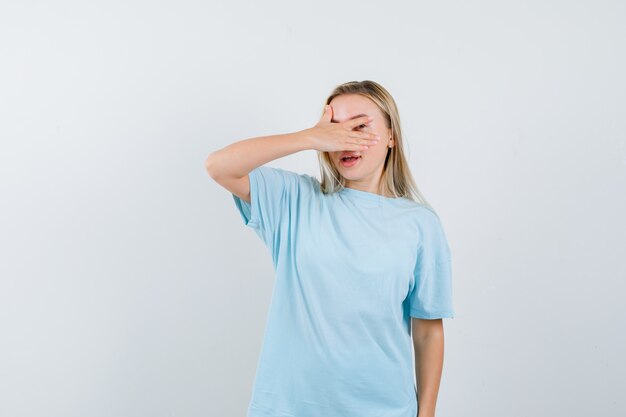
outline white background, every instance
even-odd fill
[[[626,7],[622,1],[484,1],[388,2],[29,1],[0,2],[0,415],[16,417],[245,416],[273,283],[271,257],[254,232],[244,226],[230,194],[210,179],[202,166],[208,153],[243,138],[308,129],[319,120],[325,98],[336,84],[370,78],[388,89],[398,104],[411,167],[418,185],[443,220],[453,256],[455,319],[444,321],[446,340],[444,369],[436,416],[492,417],[626,416],[625,306],[626,252]],[[314,150],[282,158],[271,165],[320,176]]]

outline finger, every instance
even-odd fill
[[[355,132],[349,136],[353,137],[357,137],[358,138],[358,142],[359,144],[363,144],[363,143],[369,146],[374,146],[378,144],[379,143],[379,139],[377,139],[376,135],[367,134],[363,134],[366,136],[357,136],[355,135],[360,133],[359,132]]]
[[[353,144],[349,150],[354,151],[365,150],[369,149],[369,146],[365,145],[361,145],[355,144],[354,145]]]
[[[322,120],[326,122],[330,123],[330,122],[332,118],[332,109],[330,105],[326,105],[324,109],[324,112],[322,116]]]
[[[361,138],[371,140],[379,140],[380,136],[376,134],[372,133],[353,131],[352,131],[348,134],[350,138],[351,137]]]
[[[369,147],[375,145],[373,144],[366,144],[363,140],[359,139],[357,139],[357,141],[350,144],[354,146],[354,148],[350,150],[359,150],[368,149]]]
[[[372,121],[374,119],[370,116],[361,116],[361,117],[344,122],[344,127],[348,128],[351,130],[355,127],[362,124],[366,124]]]

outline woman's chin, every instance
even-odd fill
[[[341,176],[346,180],[352,181],[359,180],[361,177],[353,171],[348,171],[340,169],[338,170]]]

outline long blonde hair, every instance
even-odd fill
[[[366,80],[362,81],[350,81],[337,86],[327,98],[325,104],[329,104],[337,96],[344,94],[357,94],[368,98],[376,104],[383,115],[387,128],[391,128],[394,146],[388,148],[381,179],[381,190],[384,195],[390,195],[396,198],[404,197],[426,206],[432,210],[432,208],[420,191],[410,171],[404,151],[404,146],[400,124],[399,113],[395,101],[386,89],[374,81]],[[345,180],[332,163],[328,152],[317,151],[321,175],[321,189],[323,193],[328,194],[342,189],[345,185]]]

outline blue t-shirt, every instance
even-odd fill
[[[390,198],[350,188],[326,195],[315,177],[261,165],[249,173],[251,196],[250,204],[232,194],[245,225],[253,228],[271,252],[275,274],[274,288],[247,417],[416,417],[417,409],[410,317],[425,318],[453,318],[450,250],[439,218],[433,211],[407,198]]]

